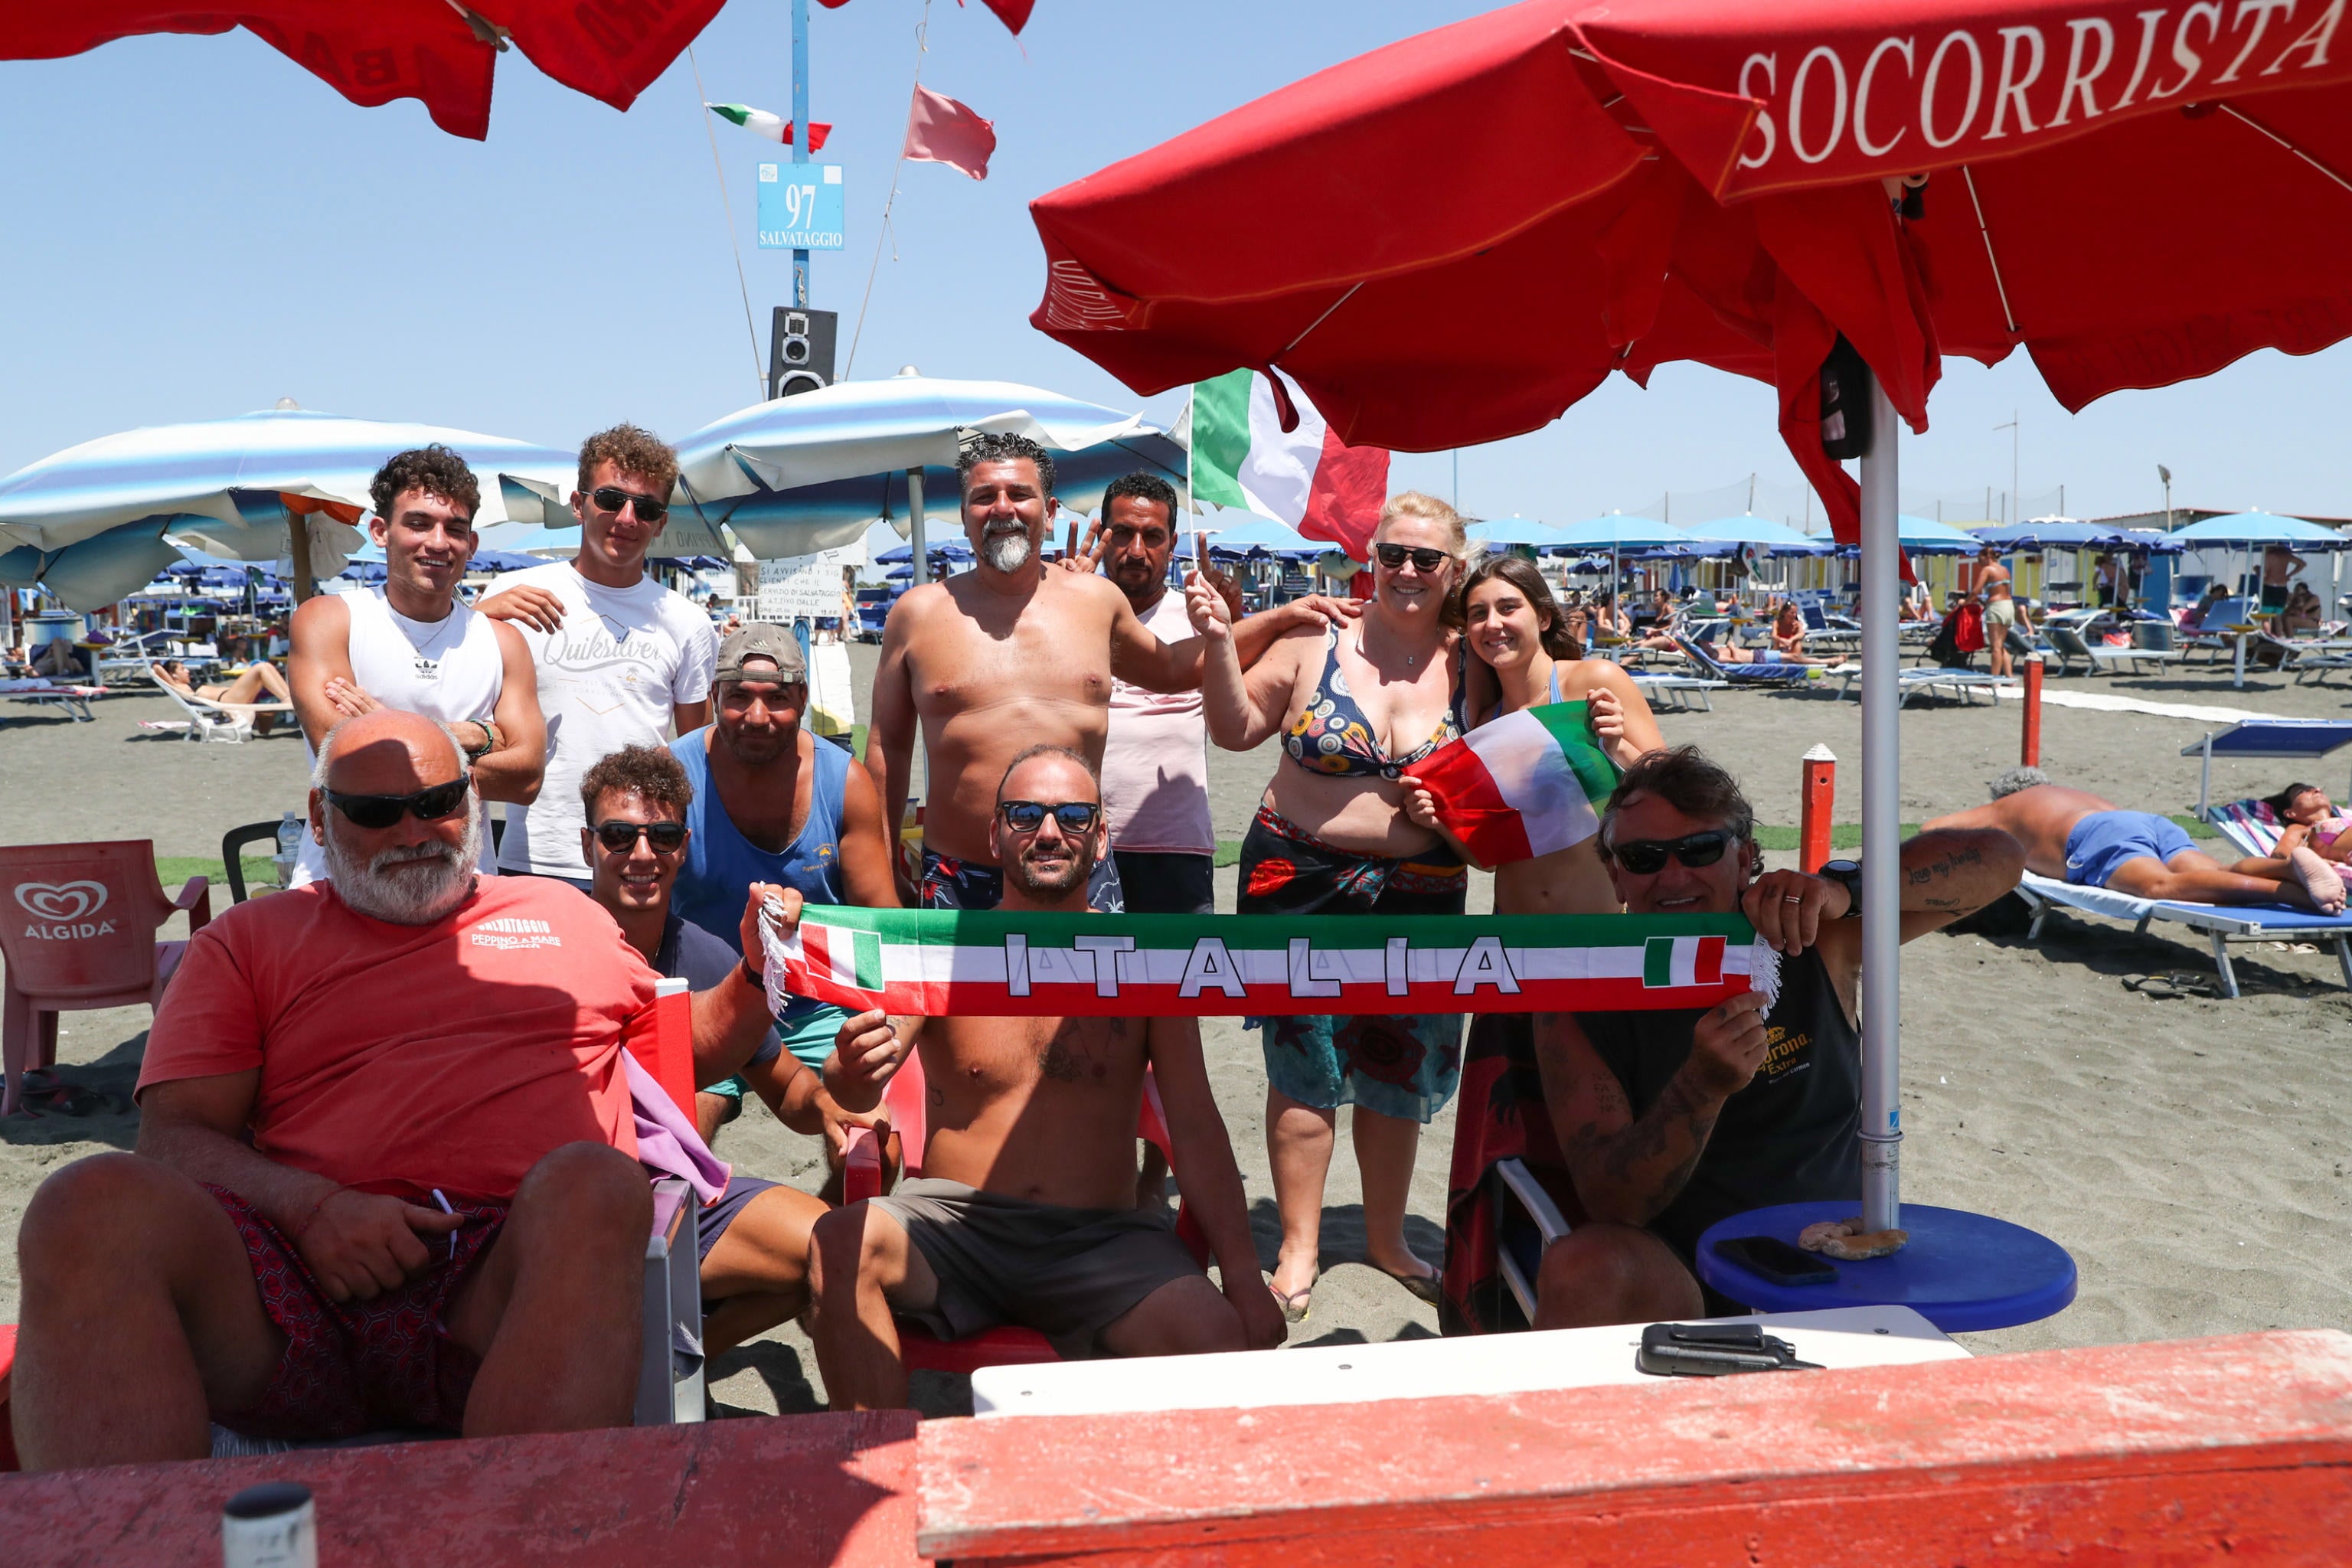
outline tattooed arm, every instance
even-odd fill
[[[1591,1047],[1571,1015],[1538,1015],[1535,1031],[1536,1051],[1547,1104],[1581,1204],[1591,1219],[1644,1226],[1672,1202],[1690,1178],[1710,1136],[1724,1100],[1746,1085],[1763,1058],[1766,1044],[1762,998],[1746,992],[1703,1016],[1694,1028],[1691,1055],[1655,1102],[1636,1118],[1618,1079]]]

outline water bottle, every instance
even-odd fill
[[[314,1502],[308,1489],[293,1482],[267,1482],[243,1490],[229,1500],[223,1511],[223,1568],[318,1568]]]
[[[276,833],[276,853],[273,858],[278,886],[281,889],[289,887],[299,857],[304,826],[290,809],[286,811]]]

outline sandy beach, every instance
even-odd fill
[[[2352,1180],[2345,1108],[2352,1103],[2352,1004],[2331,953],[2234,947],[2242,1000],[2151,1000],[2124,988],[2125,975],[2212,970],[2202,947],[2061,915],[2033,947],[2018,935],[1932,935],[1907,948],[1903,967],[1905,1196],[1996,1215],[2049,1235],[2072,1251],[2082,1271],[2080,1300],[2054,1320],[1968,1339],[1977,1353],[2280,1328],[2352,1326]],[[194,745],[142,732],[136,721],[178,717],[160,697],[121,694],[99,702],[93,724],[0,704],[0,790],[12,804],[0,841],[20,843],[151,837],[160,857],[215,858],[224,831],[299,807],[307,774],[301,741],[288,731],[245,745]],[[1842,758],[1839,821],[1859,820],[1860,706],[1816,693],[1719,692],[1713,712],[1661,716],[1669,741],[1698,742],[1740,774],[1765,825],[1794,826],[1801,752],[1820,742]],[[2197,800],[2198,759],[2179,754],[2215,723],[2053,706],[2044,711],[2043,765],[2053,778],[2139,810],[2186,813]],[[1920,700],[1903,717],[1903,808],[1907,822],[1982,803],[1985,779],[2018,760],[2019,709]],[[1379,1341],[1435,1332],[1433,1313],[1361,1263],[1357,1176],[1344,1150],[1332,1169],[1324,1236],[1326,1277],[1293,1344]],[[2199,665],[2158,678],[2053,679],[2050,688],[2282,716],[2346,717],[2352,692],[2263,675],[2233,691],[2227,668]],[[136,1113],[129,1110],[0,1121],[0,1233],[13,1238],[25,1204],[46,1173],[79,1155],[135,1142]],[[1227,1019],[1204,1026],[1213,1078],[1249,1191],[1262,1262],[1271,1265],[1276,1234],[1263,1131],[1264,1079],[1256,1039]],[[722,1358],[714,1368],[715,1406],[723,1415],[814,1409],[824,1397],[805,1336],[790,1327]],[[149,1018],[138,1009],[65,1015],[58,1054],[66,1078],[129,1101]],[[755,1110],[722,1133],[719,1153],[758,1174],[814,1187],[824,1173],[818,1149]],[[1272,751],[1211,754],[1218,835],[1238,839],[1275,762]],[[1429,1128],[1413,1190],[1412,1239],[1427,1257],[1438,1256],[1453,1108]],[[2269,792],[2293,776],[2284,763],[2216,763],[2216,798]],[[969,1405],[959,1379],[919,1384],[918,1400],[934,1414]],[[14,1245],[0,1256],[0,1322],[16,1315]],[[862,684],[872,677],[873,649],[858,647],[852,661]],[[2345,781],[2340,757],[2313,780],[2332,790]],[[1233,871],[1220,873],[1220,907],[1232,908]],[[1473,908],[1491,896],[1478,878]]]

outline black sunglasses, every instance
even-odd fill
[[[1441,564],[1452,559],[1447,552],[1433,548],[1421,547],[1407,547],[1398,543],[1381,542],[1374,544],[1374,552],[1381,565],[1391,570],[1399,569],[1409,557],[1417,570],[1425,574],[1434,573]]]
[[[1670,855],[1685,867],[1696,868],[1712,865],[1720,860],[1735,837],[1728,830],[1717,829],[1693,834],[1677,840],[1637,840],[1612,846],[1609,853],[1629,871],[1637,875],[1654,875],[1664,868]]]
[[[1037,832],[1050,812],[1065,834],[1075,837],[1092,831],[1102,808],[1096,803],[1070,802],[1049,805],[1032,801],[1013,800],[999,803],[998,809],[1007,826],[1016,832],[1025,834]]]
[[[656,855],[666,856],[675,854],[683,847],[688,833],[686,826],[678,822],[633,823],[617,820],[609,820],[593,826],[593,830],[598,842],[607,852],[617,855],[632,853],[641,835],[646,839]]]
[[[665,501],[614,487],[598,487],[591,492],[591,500],[603,511],[617,515],[626,506],[634,504],[637,520],[648,523],[658,523],[665,518],[668,506]]]
[[[380,831],[394,826],[405,813],[425,822],[444,820],[461,809],[470,787],[470,775],[453,782],[403,795],[352,795],[321,788],[321,798],[359,828]]]

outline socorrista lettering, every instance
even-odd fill
[[[2095,8],[2039,23],[1968,27],[1785,47],[1749,54],[1739,66],[1735,90],[1764,102],[1740,160],[1733,188],[1759,185],[1823,164],[1882,163],[1904,169],[1948,164],[1969,153],[2010,152],[2021,138],[2080,129],[2109,115],[2198,100],[2202,96],[2285,86],[2297,77],[2342,74],[2335,62],[2337,31],[2350,0],[2192,0],[2187,4]]]

